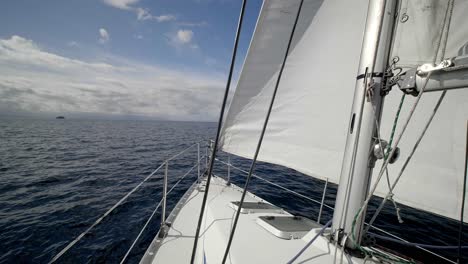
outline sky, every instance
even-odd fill
[[[241,0],[50,0],[43,1],[26,0],[3,0],[0,4],[0,94],[0,115],[65,115],[69,117],[90,116],[119,116],[168,120],[213,121],[217,119],[226,82],[241,4]],[[235,84],[250,42],[262,1],[250,0],[247,5],[234,77]]]

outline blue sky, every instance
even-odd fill
[[[7,0],[0,3],[0,114],[25,113],[110,114],[180,120],[214,120],[217,116],[229,64],[241,1],[237,0],[74,0],[49,0],[45,1]],[[246,52],[262,2],[261,0],[249,0],[247,7],[236,70],[238,73]]]

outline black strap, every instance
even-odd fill
[[[382,78],[384,75],[384,73],[382,72],[374,72],[371,77],[378,77]],[[361,74],[357,76],[356,79],[359,80],[364,78],[366,74]],[[366,75],[370,75],[369,73]]]

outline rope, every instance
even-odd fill
[[[326,228],[327,228],[332,224],[332,220],[333,219],[329,220],[311,240],[295,255],[291,260],[287,262],[287,264],[291,264],[300,257],[311,244],[321,235],[322,235]]]
[[[389,191],[384,199],[380,204],[369,224],[373,224],[376,218],[383,208],[384,205],[386,201],[390,196],[391,195],[393,190],[400,179],[402,175],[417,149],[421,141],[428,129],[434,117],[437,112],[439,107],[445,96],[446,92],[447,91],[443,91],[433,111],[422,132],[418,138],[410,153],[410,154],[405,161],[397,177],[391,187]]]
[[[395,204],[396,204],[393,198],[393,194],[392,192],[402,175],[413,156],[420,143],[433,119],[438,109],[446,94],[446,89],[441,94],[432,113],[423,130],[421,134],[418,138],[413,148],[402,167],[389,192],[381,203],[376,211],[369,224],[372,225],[378,215],[383,208],[385,201],[389,199]],[[438,52],[440,48],[443,36],[447,33],[450,27],[450,24],[453,11],[453,1],[450,1],[447,6],[446,14],[445,14],[442,31],[438,43],[436,51]],[[442,47],[441,58],[443,58],[445,54],[445,45]],[[424,84],[423,88],[425,88],[431,73],[429,73]],[[434,64],[437,58],[437,54],[434,58],[433,62]],[[397,116],[398,116],[401,109],[398,109]],[[446,32],[443,30],[447,24]],[[405,100],[402,96],[402,101]],[[394,129],[396,125],[394,122]],[[422,88],[420,93],[422,93]],[[400,108],[402,103],[401,101]],[[397,118],[396,116],[395,123]],[[393,134],[393,128],[392,131]]]
[[[72,241],[56,255],[50,260],[49,264],[54,262],[56,261],[65,253],[79,241],[92,229],[96,226],[106,217],[116,208],[120,205],[132,194],[138,189],[142,186],[141,185],[151,178],[165,163],[162,163],[161,165],[136,186],[122,198],[107,211],[100,217],[89,227],[77,237]]]
[[[363,209],[367,206],[375,191],[381,179],[383,174],[387,167],[389,163],[390,159],[386,159],[383,164],[376,181],[373,186],[367,198],[364,202],[362,206],[358,211],[353,220],[352,227],[352,240],[355,244],[363,253],[368,254],[374,254],[360,246],[356,241],[355,234],[354,236],[354,231],[357,219],[361,216],[364,211]],[[404,134],[411,119],[414,113],[426,86],[431,75],[431,71],[426,77],[424,84],[421,89],[417,97],[415,102],[412,107],[403,127],[396,140],[395,145],[392,149],[389,157],[393,156],[401,139]],[[388,199],[388,193],[384,200]],[[412,262],[405,262],[408,263],[414,263]],[[398,263],[401,260],[397,260]],[[393,190],[393,188],[390,189]],[[384,256],[387,257],[389,256]]]
[[[372,106],[373,114],[376,125],[376,132],[379,145],[381,150],[383,150],[384,158],[385,161],[388,157],[389,156],[385,154],[391,149],[387,146],[386,150],[384,150],[380,134],[380,126],[375,105],[373,103]],[[397,216],[399,223],[403,223],[403,221],[400,214],[400,210],[401,210],[393,199],[393,193],[391,190],[391,186],[388,168],[386,168],[385,171],[387,183],[389,190],[389,198],[393,203]],[[392,131],[392,134],[390,138],[389,142],[393,142],[393,136],[401,109],[403,104],[404,96],[403,96],[398,109],[397,114],[394,120]],[[372,93],[370,93],[370,101],[373,101],[372,97]],[[391,143],[388,144],[391,145]]]
[[[301,0],[289,39],[288,44],[286,48],[283,60],[281,65],[273,92],[267,112],[263,125],[261,133],[256,148],[250,168],[244,187],[238,207],[236,211],[236,215],[234,221],[233,227],[230,233],[229,239],[225,250],[223,259],[222,263],[224,264],[226,262],[232,242],[236,229],[241,210],[247,191],[256,163],[257,159],[262,143],[268,123],[272,110],[273,106],[284,69],[285,65],[294,35],[301,11],[304,0]]]
[[[235,39],[231,60],[231,63],[227,81],[222,104],[218,121],[218,125],[209,166],[206,184],[200,212],[196,231],[194,241],[190,263],[194,264],[197,248],[198,241],[200,233],[200,228],[202,223],[207,200],[212,175],[213,167],[218,147],[221,132],[222,124],[223,119],[228,97],[233,73],[234,69],[236,56],[239,42],[239,38],[242,26],[245,10],[246,4],[246,0],[243,0],[240,13]]]
[[[389,142],[387,146],[387,150],[384,153],[384,159],[386,160],[388,157],[387,153],[389,152],[392,144],[398,121],[401,111],[406,95],[407,94],[403,93],[400,102],[397,112],[395,116],[390,137]],[[401,210],[393,198],[394,194],[393,195],[393,191],[389,197],[389,199],[393,204],[396,211],[398,221],[400,224],[403,223],[402,216],[401,218],[400,212]],[[386,169],[387,185],[388,183],[389,191],[390,189],[390,179],[388,173],[388,169]]]
[[[378,214],[382,209],[385,202],[396,185],[407,165],[412,157],[418,146],[429,126],[437,110],[445,95],[446,91],[443,91],[438,101],[432,114],[420,136],[415,144],[411,153],[407,159],[392,187],[390,191],[382,202],[375,214]],[[363,208],[367,206],[380,181],[384,170],[386,170],[390,159],[385,159],[378,177],[372,189],[363,205],[358,212],[355,217],[353,221],[352,228],[352,240],[361,251],[366,254],[373,254],[362,247],[355,242],[354,230],[357,218],[361,216],[363,212]],[[411,107],[410,113],[397,139],[394,147],[391,151],[389,157],[392,157],[409,123],[424,91],[431,76],[432,72],[429,72],[412,108]],[[447,9],[444,19],[443,26],[441,30],[441,35],[437,44],[436,53],[433,62],[434,64],[437,58],[437,54],[440,48],[445,27],[447,25],[447,30],[448,30],[450,23],[451,15],[453,8],[449,2]],[[373,221],[377,217],[373,217]],[[446,24],[448,18],[448,25]],[[385,258],[389,258],[386,255]],[[370,221],[370,226],[372,223]],[[445,51],[445,48],[442,49]]]
[[[157,211],[161,205],[163,200],[162,198],[144,225],[128,250],[122,259],[120,263],[120,264],[124,263],[126,259],[134,247],[146,228],[151,221]],[[166,195],[169,195],[176,186],[196,167],[198,166],[199,162],[197,162],[194,166],[189,169],[189,171],[184,174],[172,187],[167,193]],[[199,159],[201,160],[204,156]]]

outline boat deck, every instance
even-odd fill
[[[259,216],[292,216],[283,210],[268,212],[260,212],[241,213],[237,228],[230,251],[230,256],[226,263],[286,263],[297,254],[316,233],[321,229],[319,226],[308,233],[301,239],[286,239],[277,237],[257,223]],[[140,263],[190,263],[194,237],[202,200],[204,193],[203,183],[195,184],[189,189],[168,218],[168,222],[172,223],[167,235],[164,239],[155,238],[142,259]],[[207,202],[206,213],[202,226],[195,263],[221,263],[235,214],[235,207],[231,203],[240,199],[242,189],[232,184],[228,186],[225,180],[215,176],[212,181]],[[335,247],[323,237],[319,237],[304,253],[295,263],[334,263]],[[337,263],[362,263],[362,260],[348,257],[337,249]],[[248,192],[245,202],[268,202]]]

